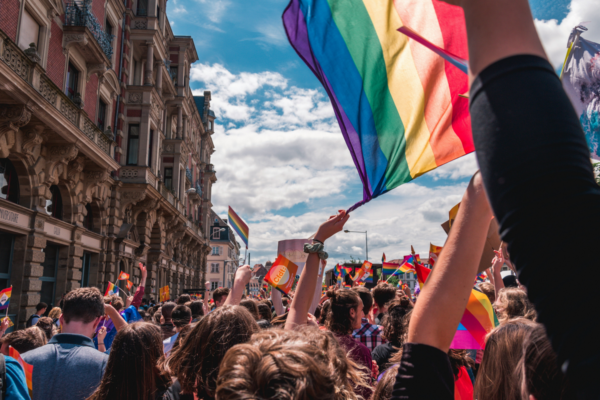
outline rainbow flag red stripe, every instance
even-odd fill
[[[497,320],[492,306],[487,296],[474,288],[471,292],[468,303],[450,348],[457,349],[485,349],[485,337],[497,324]]]
[[[10,303],[10,299],[12,295],[12,284],[9,288],[3,289],[0,293],[0,310],[3,310],[8,308]]]
[[[425,283],[427,279],[431,272],[431,270],[418,263],[415,263],[415,267],[417,276],[417,280],[419,284],[420,289],[422,290]]]
[[[118,288],[113,283],[109,282],[108,281],[108,286],[104,296],[108,296],[119,293],[118,292]]]
[[[28,389],[30,397],[32,397],[32,378],[33,366],[25,362],[18,351],[11,346],[9,349],[9,356],[16,360],[20,364],[24,371],[26,382]]]
[[[229,207],[228,218],[230,224],[246,245],[246,249],[248,248],[249,228],[245,222],[239,217],[231,207]]]

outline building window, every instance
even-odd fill
[[[219,263],[211,263],[211,273],[217,273],[221,272],[219,270]]]
[[[98,112],[97,125],[99,129],[100,129],[103,133],[106,127],[105,121],[107,112],[107,104],[101,99],[99,99]]]
[[[66,88],[66,94],[72,101],[78,93],[79,74],[80,74],[79,70],[70,62],[68,65],[67,77]]]
[[[148,1],[146,0],[138,0],[137,11],[136,15],[139,16],[147,16],[148,14],[147,9],[148,11]]]
[[[14,246],[14,236],[10,234],[0,233],[0,287],[4,288],[8,288],[10,286],[11,270],[13,254]]]
[[[212,291],[216,290],[219,286],[218,287],[219,282],[211,282],[211,291]]]
[[[139,125],[129,125],[128,143],[127,154],[127,165],[137,165],[138,161],[139,145]]]
[[[92,231],[93,231],[93,214],[91,205],[88,202],[85,207],[87,213],[85,217],[84,218],[84,226],[87,230]]]
[[[177,86],[178,84],[178,67],[176,66],[171,66],[170,69],[170,75],[174,85]]]
[[[148,153],[147,160],[147,164],[150,168],[151,166],[152,154],[153,150],[153,146],[154,130],[150,130],[149,143]]]
[[[46,210],[47,214],[57,219],[62,220],[63,218],[63,208],[62,197],[59,189],[57,185],[52,185],[50,188],[51,196],[51,200],[46,200]]]
[[[172,190],[172,183],[173,168],[165,168],[164,171],[164,183],[166,188],[170,190]]]
[[[219,246],[216,246],[212,247],[212,255],[220,255],[220,248]]]
[[[105,33],[110,36],[113,35],[113,27],[109,21],[108,22],[108,18],[105,23]]]
[[[89,285],[90,263],[91,265],[91,253],[84,251],[82,259],[82,270],[81,287],[88,287]]]
[[[216,240],[220,240],[220,227],[213,227],[213,230],[212,239]]]
[[[20,195],[19,184],[17,173],[11,161],[6,158],[2,158],[4,159],[0,159],[0,197],[16,204],[18,204],[20,199]]]
[[[24,9],[22,15],[20,28],[18,45],[23,51],[29,48],[32,42],[38,49],[40,25],[37,22],[27,10],[28,9]]]
[[[42,282],[40,297],[40,301],[49,305],[48,310],[52,308],[54,304],[56,285],[57,272],[58,268],[59,254],[60,247],[53,245],[47,245],[43,251],[45,254],[45,259],[42,264],[43,270],[43,275],[38,279]]]

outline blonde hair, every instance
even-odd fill
[[[504,322],[516,318],[522,317],[535,322],[536,314],[535,310],[529,301],[527,295],[523,290],[516,288],[504,288],[499,291],[498,296],[494,305],[496,311],[500,322]]]
[[[48,317],[54,319],[58,319],[62,313],[62,312],[61,308],[57,307],[53,307],[49,313]]]
[[[220,400],[238,400],[251,398],[272,399],[327,399],[336,400],[357,399],[353,385],[365,385],[363,374],[356,363],[349,359],[332,333],[320,330],[313,327],[301,327],[296,331],[273,329],[262,331],[253,335],[249,343],[236,345],[227,352],[221,364],[217,384],[216,397]]]

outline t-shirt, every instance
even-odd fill
[[[6,367],[6,382],[3,383],[6,385],[6,399],[23,400],[29,400],[30,398],[23,369],[17,361],[11,357],[4,355]]]
[[[96,350],[93,342],[90,338],[82,335],[64,333],[55,335],[46,345],[22,354],[23,360],[33,366],[32,380],[33,384],[33,400],[83,400],[90,396],[100,384],[109,356]]]
[[[168,356],[174,345],[179,334],[179,332],[176,333],[176,334],[167,339],[163,340],[163,350],[165,355]]]
[[[372,352],[372,358],[377,364],[379,368],[380,373],[387,369],[389,362],[390,358],[398,352],[398,348],[402,345],[388,342],[384,344],[377,346]]]

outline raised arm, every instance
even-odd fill
[[[314,297],[315,283],[319,274],[319,269],[320,259],[317,253],[309,253],[306,263],[302,272],[296,288],[296,294],[293,298],[285,325],[285,329],[293,329],[299,325],[303,325],[307,323],[307,316]],[[327,239],[342,230],[349,216],[345,211],[341,211],[336,216],[332,216],[324,223],[319,227],[312,243],[319,243],[324,244]]]
[[[116,328],[117,332],[126,326],[127,326],[127,323],[120,314],[113,306],[109,304],[105,304],[105,312],[110,318],[113,323],[114,327]]]
[[[271,293],[271,299],[273,303],[273,306],[278,317],[285,313],[285,309],[283,305],[281,292],[278,290],[274,288],[272,288]]]
[[[210,308],[208,304],[209,300],[209,296],[210,286],[211,285],[209,281],[206,281],[205,284],[205,290],[203,298],[203,307],[204,315],[206,315],[210,312]]]
[[[224,304],[225,305],[239,305],[243,295],[246,286],[250,280],[253,274],[251,269],[249,265],[244,265],[237,269],[234,279],[233,287]]]
[[[505,287],[501,275],[501,269],[504,264],[504,259],[502,251],[495,251],[496,255],[492,262],[492,270],[493,276],[492,281],[494,285],[495,293],[495,298],[497,299],[499,295],[499,291]]]
[[[137,310],[140,306],[145,292],[147,276],[147,268],[141,263],[139,263],[139,267],[141,271],[141,277],[140,284],[135,293],[131,305],[133,305]]]

